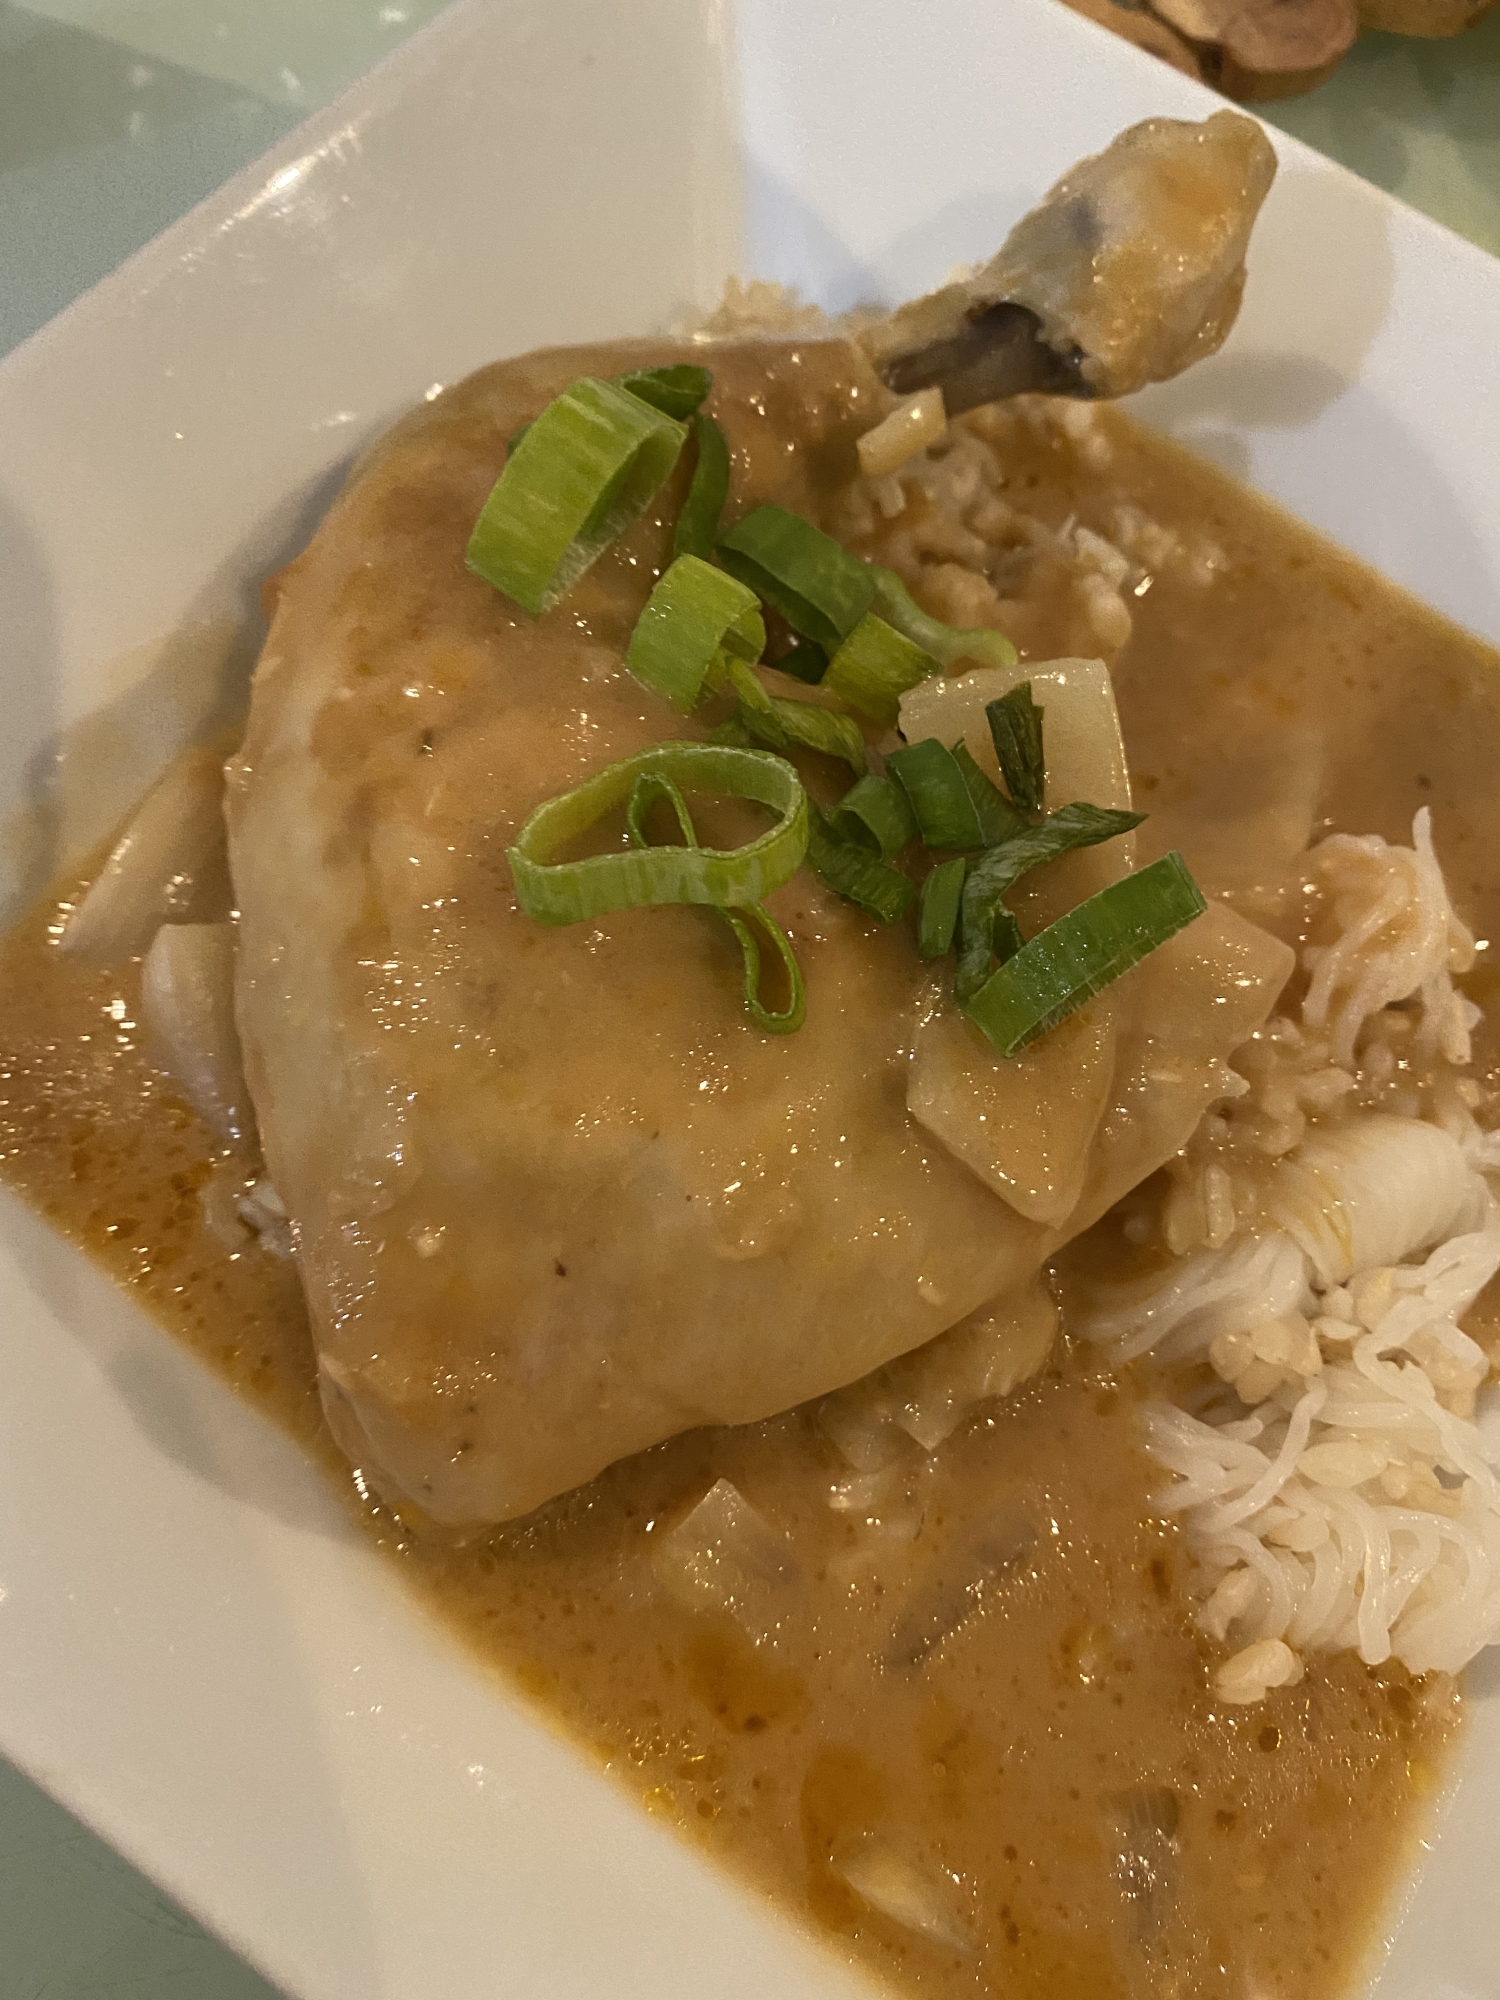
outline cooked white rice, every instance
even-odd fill
[[[1375,838],[1332,837],[1310,853],[1307,891],[1322,902],[1326,940],[1303,949],[1306,990],[1298,1014],[1275,1019],[1236,1064],[1245,1074],[1177,1164],[1154,1214],[1139,1202],[1127,1226],[1138,1241],[1159,1238],[1165,1261],[1150,1280],[1095,1296],[1078,1329],[1123,1361],[1147,1351],[1202,1363],[1191,1408],[1156,1403],[1146,1413],[1149,1451],[1172,1476],[1159,1505],[1182,1520],[1198,1568],[1196,1623],[1232,1650],[1216,1675],[1221,1698],[1244,1703],[1301,1677],[1303,1653],[1350,1648],[1372,1666],[1394,1657],[1414,1672],[1457,1670],[1500,1635],[1500,1435],[1480,1406],[1489,1360],[1458,1322],[1500,1265],[1500,1212],[1487,1181],[1500,1153],[1474,1117],[1479,1089],[1463,1074],[1477,1011],[1451,983],[1473,961],[1474,942],[1451,908],[1423,809],[1409,849]]]

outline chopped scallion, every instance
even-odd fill
[[[771,696],[752,670],[738,662],[728,663],[726,680],[739,699],[738,717],[752,739],[782,751],[798,747],[842,758],[856,774],[863,774],[867,767],[865,742],[857,722],[841,712],[804,701]]]
[[[776,506],[764,505],[754,509],[721,538],[719,553],[726,567],[776,609],[794,629],[832,652],[867,613],[875,593],[874,571],[802,517]]]
[[[1008,667],[1014,665],[1018,657],[1015,647],[1005,635],[990,628],[954,628],[922,611],[896,572],[879,567],[873,567],[876,584],[875,602],[882,616],[903,635],[948,667],[965,658],[983,664]]]
[[[717,912],[730,927],[742,952],[744,1005],[753,1020],[764,1032],[779,1034],[793,1033],[805,1020],[806,998],[803,976],[790,940],[760,903],[733,910],[721,907]],[[698,846],[693,820],[679,786],[658,772],[644,772],[634,780],[626,807],[627,834],[636,849],[652,846],[646,826],[647,815],[656,803],[670,805],[685,847]],[[768,942],[779,959],[787,987],[787,1004],[777,1011],[766,1007],[761,998],[762,970],[761,940]]]
[[[830,659],[822,684],[861,712],[887,726],[894,726],[898,716],[900,695],[941,670],[939,661],[872,612],[862,618]]]
[[[538,614],[558,602],[601,554],[645,509],[673,468],[687,433],[684,426],[615,384],[585,376],[552,402],[520,436],[476,523],[466,552],[468,566],[527,610]]]
[[[829,820],[835,832],[879,854],[882,860],[888,860],[917,838],[917,822],[903,790],[892,778],[864,775],[846,793]]]
[[[1001,903],[995,911],[990,943],[994,958],[1001,964],[1008,962],[1024,945],[1025,940],[1018,921],[1008,907]]]
[[[730,455],[723,431],[712,417],[700,412],[691,419],[697,459],[687,495],[677,519],[673,542],[674,555],[692,554],[707,563],[716,551],[720,516],[728,494],[730,478]]]
[[[770,663],[779,671],[810,684],[819,684],[825,675],[828,663],[828,653],[811,639],[799,638],[789,650]]]
[[[1001,773],[1013,802],[1027,813],[1039,813],[1044,808],[1045,766],[1043,735],[1044,710],[1033,701],[1031,681],[1026,681],[986,705],[986,714]]]
[[[712,387],[713,374],[707,369],[694,364],[676,364],[666,367],[633,371],[615,379],[619,386],[669,417],[681,422],[693,417]]]
[[[975,762],[961,739],[953,747],[953,755],[962,773],[979,822],[983,844],[988,847],[1010,839],[1026,829],[1027,822]]]
[[[959,1002],[966,1002],[984,983],[991,971],[991,956],[1003,956],[995,940],[1010,941],[1014,918],[1004,909],[1002,898],[1030,870],[1069,852],[1102,843],[1139,825],[1144,816],[1079,802],[1064,807],[997,846],[990,848],[972,867],[964,885],[957,990]]]
[[[626,908],[675,903],[738,907],[756,903],[791,877],[803,859],[808,839],[808,802],[793,766],[767,751],[720,743],[663,743],[621,760],[568,792],[543,803],[529,817],[508,853],[519,906],[536,921],[549,925],[567,925]],[[767,806],[777,815],[775,825],[756,839],[732,851],[676,845],[610,852],[560,864],[550,858],[629,801],[638,778],[657,777],[687,789],[751,800]]]
[[[885,759],[888,772],[895,777],[906,792],[923,842],[931,849],[970,849],[983,845],[983,831],[961,767],[952,751],[934,737],[889,752]]]
[[[807,860],[823,880],[839,894],[885,925],[895,924],[906,911],[916,894],[906,874],[877,858],[862,844],[843,838],[820,811],[815,802],[809,801]]]
[[[923,960],[931,960],[941,957],[951,948],[958,918],[964,881],[968,863],[961,855],[935,865],[923,882],[918,913],[918,953]]]
[[[965,1005],[965,1011],[1003,1056],[1015,1055],[1199,916],[1207,906],[1179,853],[1174,852],[1093,895],[1029,941],[993,973]]]
[[[765,1033],[790,1034],[802,1026],[807,1012],[804,979],[790,939],[762,905],[758,904],[732,911],[726,909],[719,912],[735,934],[743,955],[743,997],[748,1014]],[[761,938],[771,945],[780,962],[787,985],[787,1004],[779,1011],[767,1008],[761,998],[762,960],[759,944]]]
[[[626,656],[626,666],[638,681],[686,713],[696,705],[709,674],[723,671],[731,659],[754,661],[765,646],[765,630],[758,600],[752,591],[710,564],[691,554],[678,557],[658,580],[636,624]]]

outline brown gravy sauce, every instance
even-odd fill
[[[677,1438],[480,1542],[458,1549],[366,1508],[370,1529],[439,1612],[643,1801],[874,1973],[932,1996],[1002,1993],[1024,2000],[1132,2000],[1149,1995],[1319,2000],[1348,1990],[1408,1851],[1457,1726],[1453,1685],[1334,1658],[1253,1709],[1215,1704],[1206,1646],[1188,1628],[1178,1533],[1151,1513],[1152,1475],[1133,1439],[1147,1370],[1114,1383],[1068,1352],[1034,1383],[976,1418],[912,1477],[922,1526],[914,1541],[826,1504],[843,1467],[806,1410],[742,1430]],[[1218,552],[1211,586],[1165,564],[1134,602],[1135,630],[1115,669],[1140,804],[1156,812],[1154,847],[1179,843],[1213,875],[1214,809],[1270,739],[1317,744],[1317,823],[1407,839],[1414,807],[1429,802],[1455,901],[1484,938],[1500,923],[1500,707],[1497,657],[1213,471],[1108,413],[1108,474],[1086,463],[1064,429],[983,412],[1004,455],[1009,499],[1054,528],[1071,516],[1104,532],[1122,498],[1159,523],[1189,525]],[[135,972],[91,973],[55,951],[59,901],[77,892],[66,882],[0,946],[0,1175],[124,1284],[159,1320],[327,1462],[355,1502],[348,1471],[323,1432],[296,1276],[254,1243],[230,1253],[205,1227],[198,1197],[212,1165],[209,1139],[151,1064],[137,1025]],[[800,1569],[792,1612],[766,1644],[667,1600],[651,1581],[653,1543],[717,1478],[728,1478],[789,1536]],[[831,1865],[849,1842],[871,1834],[939,1884],[971,1951],[928,1939],[872,1912]],[[1037,1536],[1030,1553],[972,1596],[975,1531],[1022,1519]],[[1040,596],[1017,606],[1017,634],[1034,657],[1072,649]],[[926,1652],[901,1645],[916,1607],[979,1606]],[[1496,1044],[1484,1036],[1479,1066],[1492,1081]]]

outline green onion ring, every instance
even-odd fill
[[[752,662],[764,651],[766,634],[758,600],[749,588],[693,554],[679,556],[657,581],[631,635],[625,663],[631,674],[647,688],[687,713],[697,704],[707,679],[726,670],[732,658]]]
[[[851,706],[887,727],[896,725],[901,694],[941,671],[939,660],[872,611],[863,617],[832,656],[821,683]]]
[[[713,743],[662,743],[619,761],[568,792],[543,803],[529,817],[508,852],[518,903],[525,914],[546,925],[567,925],[628,908],[684,903],[736,908],[754,904],[791,877],[804,859],[808,838],[808,805],[794,767],[771,752]],[[638,777],[658,776],[687,789],[756,801],[777,813],[776,823],[757,839],[733,850],[670,846],[618,851],[557,864],[549,858],[627,802]]]
[[[466,553],[467,566],[534,615],[553,607],[645,508],[671,473],[686,437],[686,427],[615,384],[585,376],[558,397],[521,433],[475,524]]]
[[[716,551],[720,516],[727,499],[730,481],[730,453],[723,431],[712,417],[699,411],[692,419],[692,432],[696,446],[696,462],[686,498],[680,510],[674,532],[673,553],[677,557],[689,554],[708,562]]]
[[[735,911],[722,908],[717,911],[733,932],[743,957],[743,1002],[753,1021],[766,1033],[787,1034],[797,1031],[806,1019],[806,993],[802,972],[790,939],[760,903]],[[697,847],[696,831],[686,802],[676,783],[657,772],[646,772],[634,779],[626,809],[627,831],[633,846],[642,849],[651,846],[644,822],[652,807],[659,802],[670,804],[685,846]],[[788,999],[785,1009],[767,1009],[760,997],[762,966],[760,938],[769,943],[780,960],[787,981]]]
[[[748,1014],[765,1033],[790,1034],[801,1028],[806,1016],[806,993],[803,975],[790,939],[760,903],[737,911],[723,910],[719,912],[735,934],[743,955],[743,999]],[[760,999],[762,964],[756,933],[757,928],[779,957],[787,980],[789,1001],[782,1010],[769,1010]]]

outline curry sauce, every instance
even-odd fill
[[[639,1455],[523,1519],[462,1545],[361,1497],[322,1426],[305,1314],[292,1265],[204,1220],[214,1146],[142,1046],[135,967],[91,972],[56,951],[66,882],[0,948],[0,1143],[5,1181],[126,1284],[154,1316],[321,1456],[412,1586],[645,1804],[898,1990],[1054,2000],[1257,1995],[1323,2000],[1355,1981],[1454,1739],[1456,1689],[1341,1657],[1311,1662],[1305,1681],[1244,1709],[1214,1701],[1209,1646],[1190,1629],[1180,1534],[1153,1513],[1154,1474],[1136,1440],[1149,1367],[1114,1381],[1066,1343],[1033,1382],[980,1412],[930,1458],[912,1445],[892,1505],[862,1506],[813,1406],[737,1430],[693,1432]],[[937,600],[985,567],[1000,614],[1031,658],[1083,650],[1077,581],[1039,536],[1079,526],[1133,550],[1128,626],[1113,667],[1148,855],[1178,845],[1209,888],[1274,921],[1271,851],[1331,827],[1405,838],[1414,808],[1428,803],[1456,905],[1486,938],[1500,919],[1500,716],[1494,655],[1212,470],[1106,411],[1074,426],[1038,406],[982,412],[968,422],[1005,468],[1003,490],[971,496],[965,520],[915,494],[890,516],[860,499],[829,522],[877,560],[931,565]],[[661,1542],[716,1481],[727,1480],[784,1536],[789,1561],[744,1617],[694,1613],[660,1586]],[[851,1854],[892,1855],[932,1889],[928,1932],[879,1914],[848,1885]],[[1479,1069],[1491,1071],[1495,1042],[1481,1030]]]

